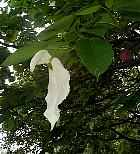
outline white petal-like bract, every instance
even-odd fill
[[[38,52],[37,52],[31,60],[30,64],[30,68],[31,72],[33,72],[35,68],[36,65],[44,64],[48,64],[50,59],[51,59],[51,55],[49,54],[47,50],[42,50]]]
[[[69,84],[70,76],[68,71],[64,68],[62,64],[58,58],[53,58],[51,62],[53,69],[49,69],[49,78],[48,93],[45,99],[47,103],[47,109],[44,114],[44,115],[51,123],[51,130],[52,130],[54,126],[58,119],[59,119],[60,115],[58,107],[59,103],[60,105],[65,98],[66,100],[67,95],[69,94],[70,88]]]
[[[60,112],[58,107],[59,103],[60,105],[64,99],[68,96],[70,90],[69,79],[70,81],[70,76],[68,71],[64,67],[58,58],[51,58],[51,57],[47,50],[42,50],[35,54],[35,55],[32,59],[30,64],[30,68],[32,72],[33,71],[36,65],[42,64],[46,64],[51,63],[52,67],[52,69],[49,68],[49,77],[48,92],[47,97],[46,95],[45,99],[47,103],[47,108],[45,112],[44,111],[44,115],[48,120],[51,124],[51,130],[53,129],[55,124],[58,120],[60,116]],[[49,60],[51,59],[51,61]]]

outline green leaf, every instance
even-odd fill
[[[101,74],[106,71],[106,70],[111,63],[112,61],[113,55],[113,51],[111,45],[109,43],[102,39],[98,38],[92,40],[83,38],[77,41],[76,47],[77,53],[81,59],[83,63],[91,73],[98,77]]]
[[[118,108],[120,109],[115,110],[115,116],[118,117],[122,117],[126,115],[127,113],[128,115],[128,111],[124,108],[126,107],[121,106],[123,107]]]
[[[124,20],[127,20],[125,19],[130,20],[131,23],[132,19],[134,21],[140,21],[140,13],[136,12],[133,12],[133,13],[129,11],[125,11],[121,12],[121,15]]]
[[[0,64],[7,58],[10,53],[7,49],[1,46],[0,49]]]
[[[58,42],[52,39],[52,40],[47,41],[47,49],[52,56],[53,54],[53,56],[58,58],[61,59],[61,60],[63,64],[63,60],[67,54],[68,54],[71,49],[72,48],[69,48],[65,42],[61,42],[61,41]]]
[[[140,14],[140,1],[138,0],[132,0],[134,1],[126,0],[128,1],[124,0],[126,1],[118,0],[120,1],[116,1],[114,5],[114,9],[117,11],[126,11],[135,12],[139,12]]]
[[[41,40],[47,40],[57,35],[58,32],[63,32],[67,29],[68,29],[71,24],[72,23],[74,19],[72,15],[68,15],[70,16],[66,16],[55,22],[50,26],[48,27],[38,35],[38,39]]]
[[[17,64],[27,60],[34,56],[34,54],[40,50],[46,49],[46,42],[40,41],[36,41],[34,42],[33,42],[23,47],[19,48],[16,52],[11,54],[2,64],[2,66],[7,66]]]
[[[117,26],[118,24],[117,20],[114,16],[113,14],[109,13],[103,13],[101,14],[96,18],[92,21],[92,26],[90,26],[90,29],[88,26],[80,29],[80,32],[83,32],[93,34],[97,36],[103,37],[103,39],[108,30],[113,28]]]
[[[14,117],[11,117],[5,121],[2,126],[4,130],[14,132],[16,129],[16,124],[14,119],[12,118]]]
[[[109,8],[110,8],[114,5],[114,1],[116,0],[106,0],[105,3],[105,5]]]
[[[121,94],[123,95],[119,98],[118,103],[119,104],[123,105],[120,107],[119,108],[116,112],[116,114],[115,112],[116,116],[122,116],[124,113],[134,109],[138,106],[136,105],[139,104],[140,100],[140,92],[138,91],[134,91],[133,93],[128,96],[125,94]]]
[[[41,50],[48,50],[51,55],[55,52],[55,55],[54,56],[61,59],[63,58],[63,56],[69,52],[69,49],[66,43],[59,40],[59,38],[55,38],[47,41],[36,41],[29,44],[23,47],[19,48],[16,52],[11,54],[1,65],[3,66],[7,66],[17,64],[22,62],[28,60],[34,56],[34,54]]]
[[[76,13],[76,15],[85,15],[96,12],[100,9],[100,5],[95,5],[97,6],[88,7],[81,10]]]
[[[99,36],[103,38],[104,38],[105,34],[107,33],[108,29],[112,28],[114,26],[107,24],[98,24],[92,28],[89,29],[83,28],[80,29],[80,32],[83,32],[93,34],[97,36]]]
[[[42,13],[37,13],[34,18],[34,23],[35,27],[41,27],[43,25],[44,21],[44,14]]]
[[[107,24],[115,26],[119,24],[118,23],[117,20],[113,14],[109,13],[102,13],[99,17],[98,22],[97,20],[97,24]]]
[[[125,97],[122,97],[122,99],[121,103],[122,103],[125,109],[130,110],[132,110],[135,106],[136,108],[136,106],[140,101],[140,93],[136,91],[134,92],[130,95]]]
[[[4,122],[4,116],[2,115],[0,115],[0,124]]]
[[[10,5],[11,8],[20,8],[22,6],[23,2],[22,1],[12,0],[11,0]]]

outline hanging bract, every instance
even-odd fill
[[[46,95],[45,99],[47,103],[47,108],[45,112],[44,111],[44,115],[48,120],[51,124],[51,130],[53,129],[55,124],[58,120],[60,116],[60,112],[58,106],[58,105],[62,103],[64,99],[68,96],[70,90],[69,79],[70,81],[70,76],[68,71],[64,67],[58,58],[54,58],[49,54],[47,50],[42,50],[38,52],[37,52],[30,62],[30,68],[31,72],[33,72],[35,68],[36,65],[42,64],[46,64],[52,67],[48,67],[49,71],[49,77],[48,92],[47,97]]]

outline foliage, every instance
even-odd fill
[[[121,154],[126,153],[130,154],[134,153],[138,154],[140,150],[140,88],[140,71],[139,67],[140,63],[140,47],[139,43],[140,39],[139,29],[140,19],[140,4],[139,0],[59,0],[51,1],[39,0],[6,0],[9,6],[1,8],[0,23],[0,84],[1,91],[0,104],[0,121],[3,131],[7,133],[7,137],[5,140],[5,145],[9,153],[30,153],[45,154],[45,152],[52,153],[71,153],[85,153]],[[60,118],[54,129],[50,132],[50,123],[44,118],[43,114],[47,107],[47,104],[44,99],[46,95],[46,88],[48,85],[48,70],[46,65],[38,66],[33,74],[30,72],[29,67],[30,60],[34,54],[43,49],[47,49],[53,56],[58,57],[69,71],[71,76],[70,84],[71,84],[70,93],[65,101],[59,105],[60,113]],[[126,49],[130,52],[132,57],[127,61],[121,61],[120,56],[122,49]],[[15,73],[10,72],[8,65],[13,65]],[[40,27],[45,29],[38,34],[35,29]],[[9,47],[16,49],[15,53],[9,53]],[[6,79],[13,82],[10,86],[5,83]],[[17,149],[12,150],[11,148],[14,144],[18,145]]]

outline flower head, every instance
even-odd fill
[[[44,111],[44,115],[48,120],[51,124],[51,131],[58,120],[60,116],[60,111],[59,113],[58,105],[61,104],[64,99],[66,99],[67,95],[69,94],[70,88],[69,83],[70,77],[69,73],[64,67],[58,58],[52,58],[50,54],[49,54],[47,50],[42,50],[35,54],[35,55],[32,59],[30,65],[30,70],[33,72],[35,68],[36,65],[43,64],[48,64],[52,66],[50,67],[49,68],[49,77],[48,92],[47,97],[46,95],[45,99],[47,103],[47,108],[45,112]]]

